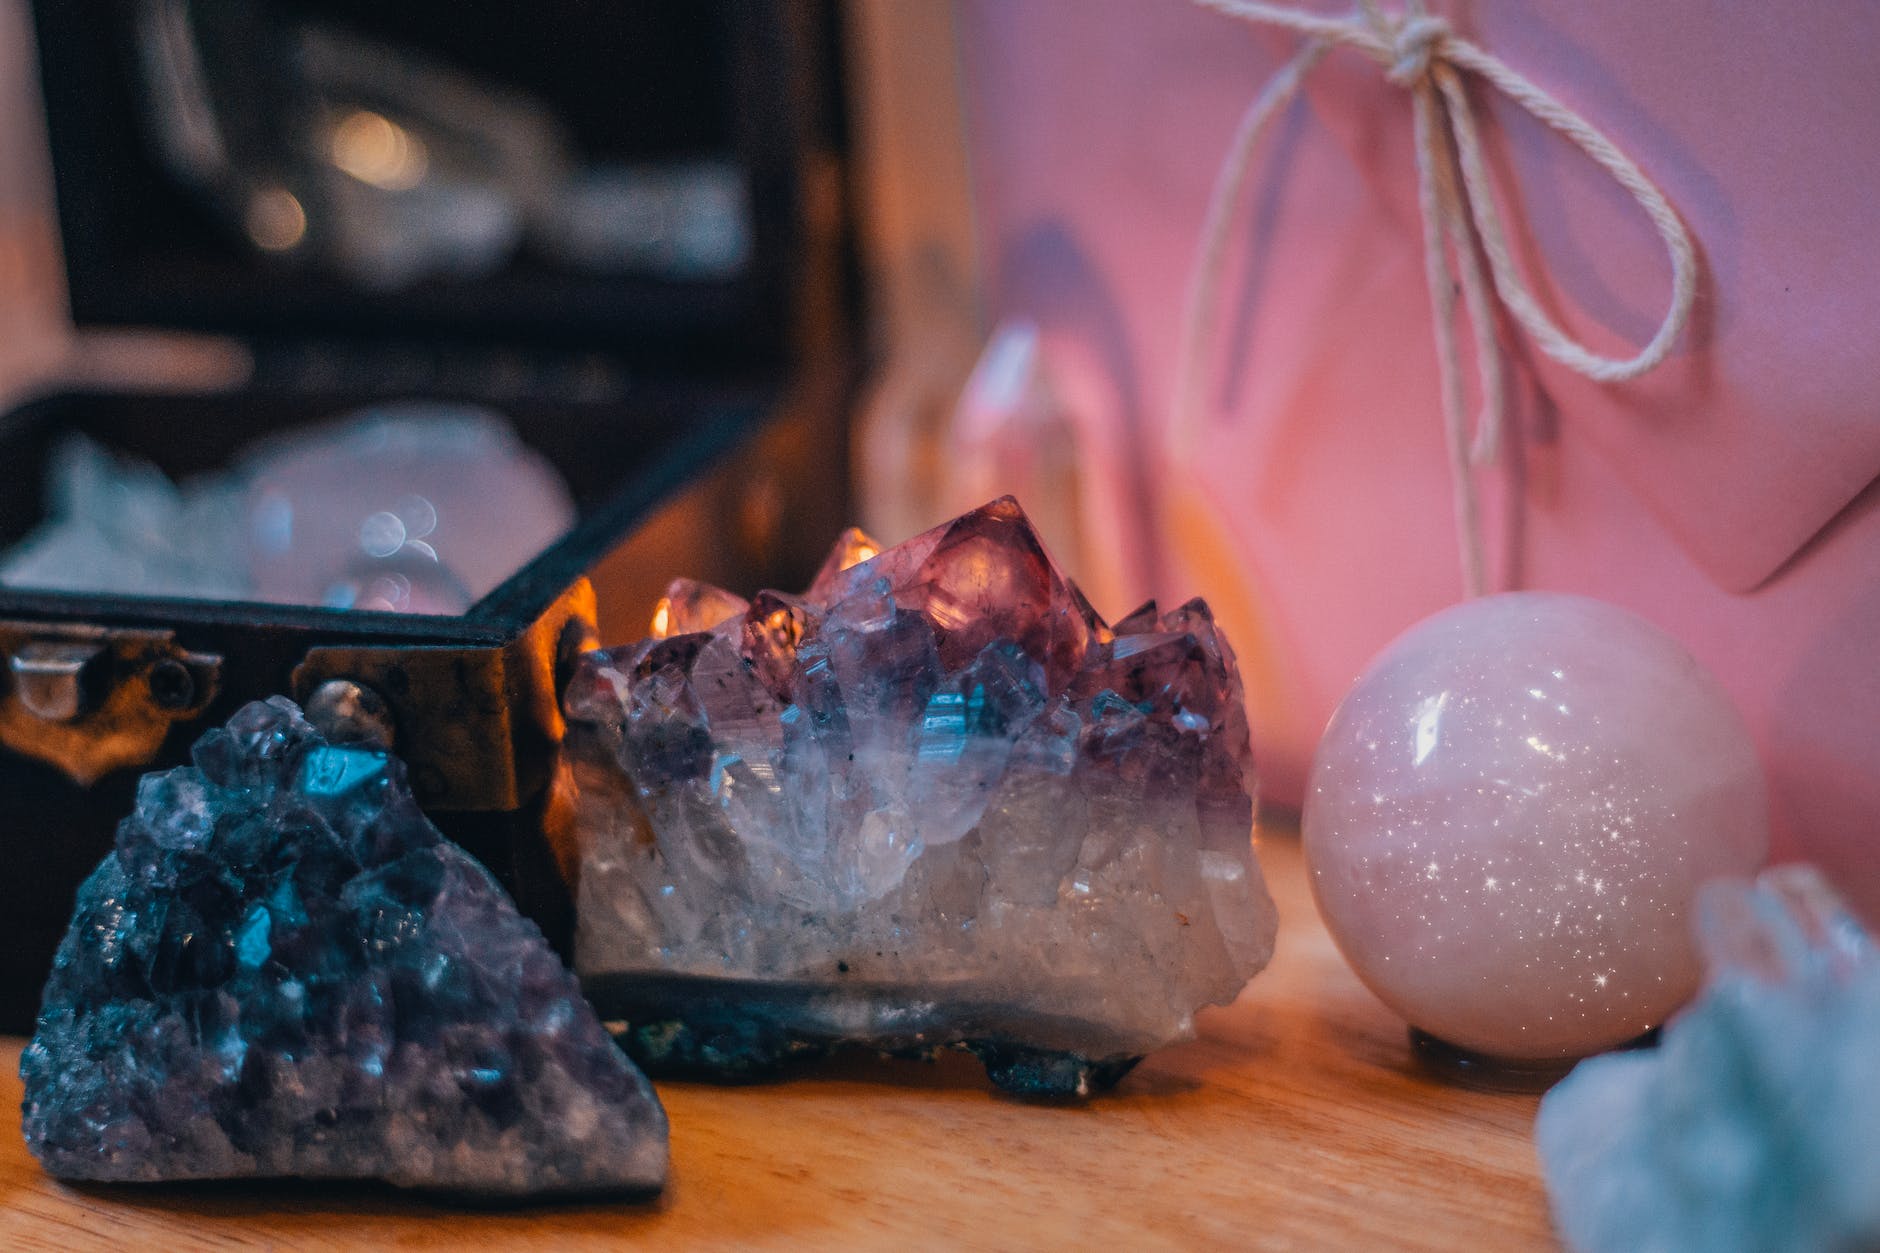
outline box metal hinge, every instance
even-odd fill
[[[0,746],[57,766],[79,785],[88,786],[113,770],[147,764],[156,756],[173,723],[198,716],[217,695],[222,658],[184,650],[167,630],[109,628],[40,622],[0,621]]]
[[[569,588],[530,628],[505,646],[438,645],[336,646],[311,649],[292,675],[292,695],[304,706],[314,705],[316,694],[346,692],[348,705],[358,706],[358,688],[367,694],[373,713],[372,738],[393,739],[421,806],[439,811],[511,811],[537,796],[551,778],[563,730],[558,693],[574,658],[596,643],[596,602],[591,585],[584,578]]]

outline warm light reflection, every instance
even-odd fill
[[[775,639],[786,642],[793,648],[801,639],[801,624],[788,608],[778,608],[764,618],[764,629]]]
[[[389,191],[409,190],[423,180],[428,166],[428,153],[422,141],[398,124],[377,113],[363,109],[349,112],[335,125],[330,139],[329,154],[332,163],[342,171],[370,185]]]
[[[654,638],[668,638],[672,615],[671,597],[662,596],[657,603],[652,621],[651,632]]]
[[[1537,735],[1529,735],[1525,740],[1526,744],[1532,751],[1555,760],[1565,760],[1565,754],[1558,750],[1554,746],[1543,740]]]
[[[836,569],[839,573],[878,556],[882,550],[881,545],[860,528],[850,527],[839,537],[835,550]]]
[[[255,246],[266,251],[277,252],[291,250],[301,243],[306,234],[307,218],[301,203],[292,193],[281,187],[267,187],[256,191],[249,201],[244,218],[244,229]]]

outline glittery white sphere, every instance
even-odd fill
[[[1460,1048],[1513,1060],[1571,1057],[1622,1044],[1661,1022],[1695,992],[1700,974],[1687,922],[1697,886],[1711,877],[1753,872],[1768,851],[1767,808],[1763,777],[1743,722],[1716,681],[1675,641],[1635,615],[1598,601],[1560,594],[1516,593],[1475,600],[1438,614],[1407,631],[1375,659],[1336,710],[1315,757],[1303,815],[1304,846],[1319,907],[1345,958],[1374,993],[1416,1027]]]

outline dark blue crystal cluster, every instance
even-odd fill
[[[146,777],[114,850],[84,884],[46,989],[36,1034],[22,1057],[25,1139],[50,1173],[66,1179],[128,1181],[285,1176],[384,1179],[394,1184],[490,1197],[655,1191],[667,1172],[667,1120],[647,1081],[619,1051],[552,950],[481,865],[439,835],[414,803],[398,760],[376,747],[327,742],[285,699],[251,704],[195,745],[194,765]]]

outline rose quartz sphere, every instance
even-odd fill
[[[1336,710],[1315,756],[1303,814],[1304,848],[1320,912],[1346,959],[1375,994],[1416,1027],[1467,1051],[1520,1060],[1575,1057],[1622,1044],[1661,1022],[1697,990],[1700,970],[1686,922],[1699,884],[1715,876],[1753,873],[1767,852],[1766,788],[1744,724],[1717,682],[1674,640],[1630,612],[1590,599],[1560,594],[1515,593],[1476,600],[1437,614],[1404,633],[1372,662]]]

